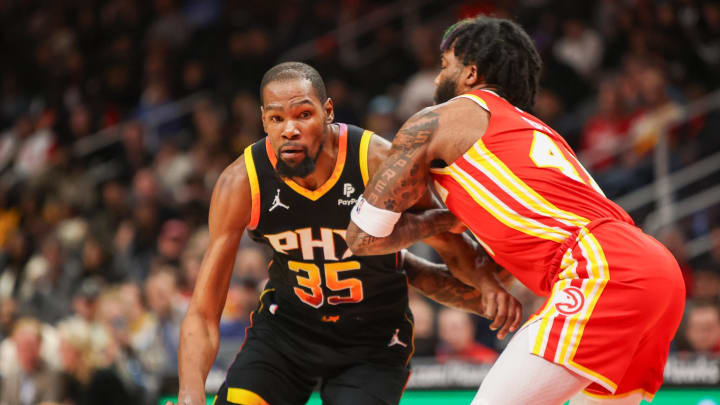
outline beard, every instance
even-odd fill
[[[288,178],[295,177],[303,178],[315,171],[316,163],[323,148],[322,142],[318,151],[315,157],[311,158],[306,147],[302,148],[304,152],[305,158],[295,166],[290,165],[280,158],[277,160],[276,171],[279,176]]]
[[[434,100],[435,104],[440,104],[445,102],[457,96],[456,91],[457,84],[456,81],[450,78],[446,78],[437,86],[435,92],[434,96]]]

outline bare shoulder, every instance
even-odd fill
[[[249,176],[245,161],[244,155],[242,155],[223,170],[214,187],[211,200],[209,224],[211,229],[218,226],[223,227],[240,227],[244,229],[249,222],[251,213],[251,189]]]
[[[245,162],[245,158],[243,154],[223,170],[216,183],[214,189],[214,193],[233,192],[241,191],[244,189],[249,190],[249,182],[248,171]]]
[[[485,132],[489,123],[490,113],[475,102],[467,98],[456,98],[433,107],[433,112],[437,117],[437,128],[432,137],[428,150],[429,156],[434,159],[440,159],[449,163],[454,161],[471,147]]]

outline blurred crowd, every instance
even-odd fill
[[[609,196],[618,196],[653,180],[652,151],[661,134],[668,135],[674,169],[720,150],[720,115],[718,109],[681,121],[684,107],[720,88],[720,6],[716,0],[621,0],[569,1],[531,0],[430,2],[412,12],[365,30],[355,22],[393,7],[380,0],[293,0],[280,3],[254,0],[70,0],[59,2],[32,0],[0,0],[0,286],[0,405],[31,404],[154,403],[159,394],[176,390],[178,333],[208,240],[207,213],[212,188],[221,171],[251,143],[264,136],[259,115],[258,86],[263,73],[278,61],[298,57],[316,67],[323,75],[339,121],[362,125],[390,139],[407,116],[432,103],[441,31],[458,18],[483,13],[514,18],[527,29],[546,63],[534,113],[565,135]],[[720,353],[720,209],[703,211],[659,236],[681,262],[688,286],[689,306],[675,350]],[[482,319],[438,306],[412,291],[411,304],[416,320],[416,355],[484,363],[493,362],[502,347]],[[239,250],[221,326],[222,346],[216,367],[226,367],[239,347],[266,276],[269,250],[244,239]],[[712,251],[698,258],[687,257],[686,240],[704,234],[711,234]],[[529,315],[539,300],[513,284]]]

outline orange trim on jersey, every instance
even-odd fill
[[[368,130],[364,130],[361,140],[360,144],[359,153],[359,162],[362,179],[364,185],[367,185],[369,178],[369,165],[368,158],[369,144],[371,139],[374,133]]]
[[[245,335],[239,351],[242,351],[247,341],[248,335],[249,330],[253,327],[253,319],[255,311],[251,311],[249,318],[250,322],[248,326],[246,326],[245,331]]]
[[[341,175],[345,165],[347,152],[347,126],[341,124],[338,136],[338,152],[334,169],[331,175],[319,188],[312,190],[306,188],[298,184],[291,179],[287,178],[282,179],[288,186],[299,194],[313,201],[316,201],[331,189],[337,182]],[[277,158],[269,143],[269,139],[266,137],[266,150],[269,158],[274,168],[277,163]]]
[[[642,396],[647,402],[651,402],[655,395],[641,388],[639,388],[624,393],[616,394],[599,394],[587,391],[586,389],[582,390],[583,395],[586,395],[592,398],[603,399],[618,399],[627,397],[638,392],[640,392]]]
[[[265,146],[266,148],[266,152],[269,159],[273,168],[276,168],[277,164],[277,158],[271,145],[269,141],[269,138],[266,137]]]
[[[405,363],[406,367],[408,365],[415,351],[414,338],[414,323],[410,319],[407,314],[404,314],[404,315],[406,319],[410,324],[411,328],[411,337],[410,341],[411,347],[411,351]]]
[[[412,370],[410,370],[408,374],[408,376],[401,392],[401,398],[404,393],[406,389],[409,382],[410,376],[411,378]]]
[[[227,395],[227,401],[234,404],[251,405],[268,405],[270,404],[257,394],[249,390],[240,388],[228,388]]]
[[[260,194],[258,178],[251,149],[253,145],[247,146],[244,151],[244,158],[251,191],[251,214],[250,221],[247,228],[252,230],[256,228],[258,224],[260,215]]]

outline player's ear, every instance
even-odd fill
[[[474,64],[470,64],[463,67],[463,72],[464,84],[469,87],[473,87],[480,83],[481,79],[480,75],[478,73],[477,66]]]
[[[325,102],[323,108],[324,106],[325,114],[325,119],[327,124],[334,122],[334,107],[332,99],[328,97]]]

